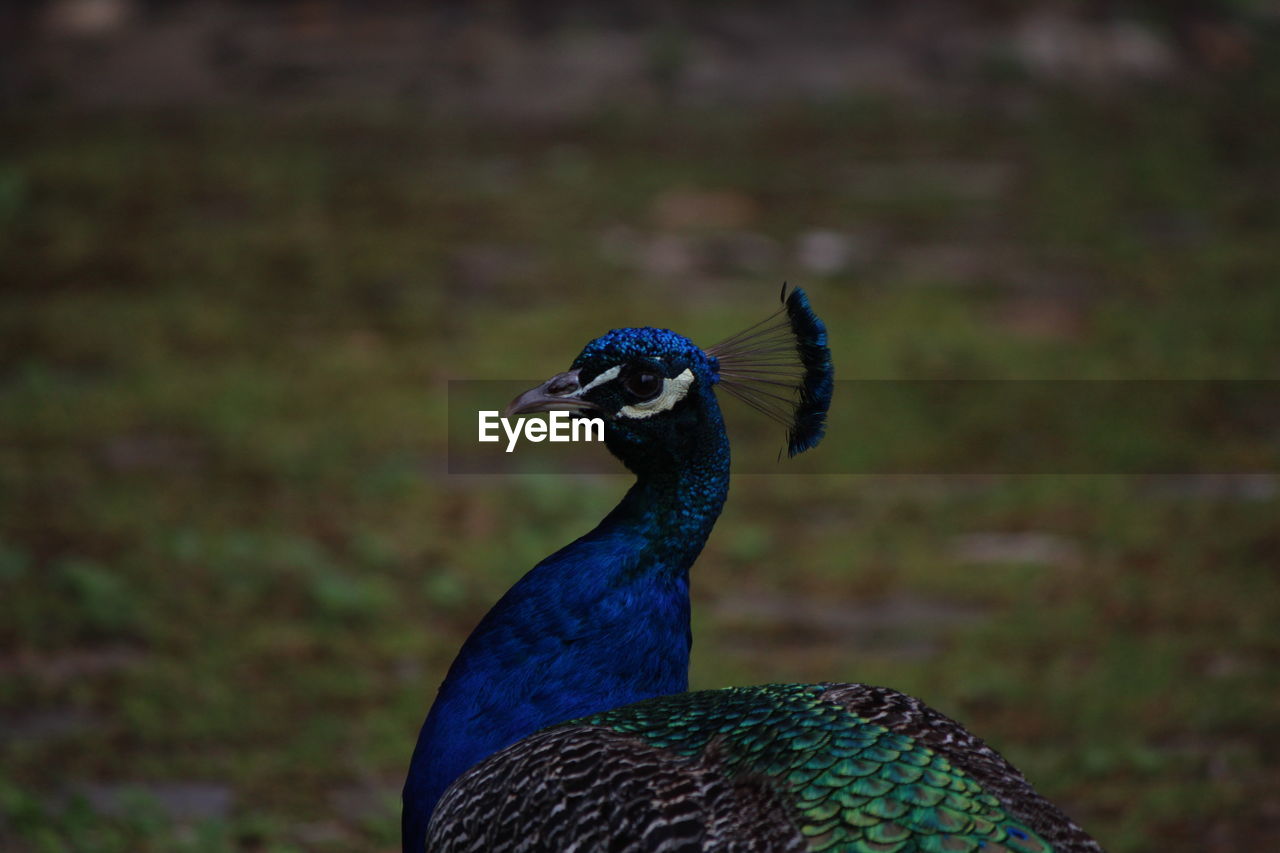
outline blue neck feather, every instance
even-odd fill
[[[637,482],[597,528],[539,563],[497,603],[468,638],[445,679],[419,735],[404,791],[403,835],[405,850],[421,851],[432,811],[445,789],[466,770],[494,752],[545,727],[644,699],[686,691],[691,640],[688,571],[702,548],[728,495],[729,447],[719,409],[708,386],[704,388],[698,429],[681,437],[682,459],[654,458],[615,448],[637,475]]]

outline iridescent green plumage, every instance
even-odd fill
[[[728,776],[765,776],[793,805],[798,826],[813,851],[1006,850],[1032,852],[1052,849],[1026,826],[1012,819],[997,798],[943,755],[911,737],[859,717],[837,703],[822,699],[823,685],[772,685],[705,691],[662,697],[583,719],[569,725],[594,725],[642,738],[648,745],[688,757],[714,751]]]

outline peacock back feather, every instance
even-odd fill
[[[584,849],[750,851],[1005,851],[1100,850],[1079,827],[1035,792],[1015,768],[952,720],[895,691],[856,684],[775,685],[694,692],[656,698],[549,728],[471,769],[444,795],[433,821],[427,849],[456,853],[501,848],[540,850]]]
[[[1049,848],[1006,814],[998,800],[945,757],[914,739],[858,717],[841,705],[822,698],[824,687],[819,685],[772,685],[696,692],[661,698],[589,718],[583,722],[638,736],[651,745],[687,758],[705,753],[712,742],[726,775],[759,774],[774,782],[780,796],[793,807],[799,831],[814,851],[871,850],[916,838],[926,850],[973,850],[982,842],[1004,845],[1020,853],[1041,853]]]

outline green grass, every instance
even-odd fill
[[[1046,94],[1022,117],[856,103],[749,114],[611,114],[554,126],[422,123],[379,115],[9,115],[0,126],[0,304],[0,720],[0,842],[16,850],[285,850],[395,847],[397,788],[432,692],[462,638],[490,603],[535,561],[594,523],[626,485],[622,477],[450,477],[444,474],[446,379],[535,377],[564,369],[579,345],[609,327],[653,323],[711,342],[767,312],[780,279],[804,284],[829,325],[843,378],[1272,378],[1280,364],[1275,131],[1256,121],[1278,106],[1262,85],[1086,102]],[[1199,493],[1136,477],[897,477],[743,476],[694,576],[696,686],[788,680],[865,680],[911,691],[984,735],[1115,851],[1261,848],[1277,837],[1280,743],[1274,727],[1280,654],[1276,488]],[[603,232],[619,225],[652,233],[656,198],[672,188],[726,189],[748,200],[745,227],[778,243],[783,256],[750,271],[729,263],[671,277],[619,262],[600,250]],[[786,259],[796,235],[820,226],[873,234],[874,251],[847,272],[807,277]],[[981,161],[1002,163],[1010,179],[977,195],[935,178],[868,190],[866,170]],[[197,782],[228,786],[233,807],[208,817],[174,816],[147,796],[148,786]],[[967,615],[862,629],[837,617],[896,600]],[[962,543],[988,533],[1057,543],[1046,555],[977,556]],[[855,458],[858,422],[839,420],[813,460]],[[101,815],[83,793],[96,784],[139,788]],[[978,261],[977,271],[919,261],[939,245]],[[797,619],[742,609],[743,598],[799,608]],[[813,605],[836,617],[806,625]]]

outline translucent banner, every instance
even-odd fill
[[[955,380],[838,380],[825,439],[819,447],[792,460],[783,455],[784,429],[724,394],[720,401],[732,443],[733,470],[740,473],[943,474],[1118,474],[1263,473],[1280,471],[1280,380],[1055,381]],[[541,380],[455,380],[449,382],[448,471],[453,474],[616,472],[623,470],[598,439],[598,425],[578,424],[566,413],[545,413],[503,423],[499,414],[511,399]]]

